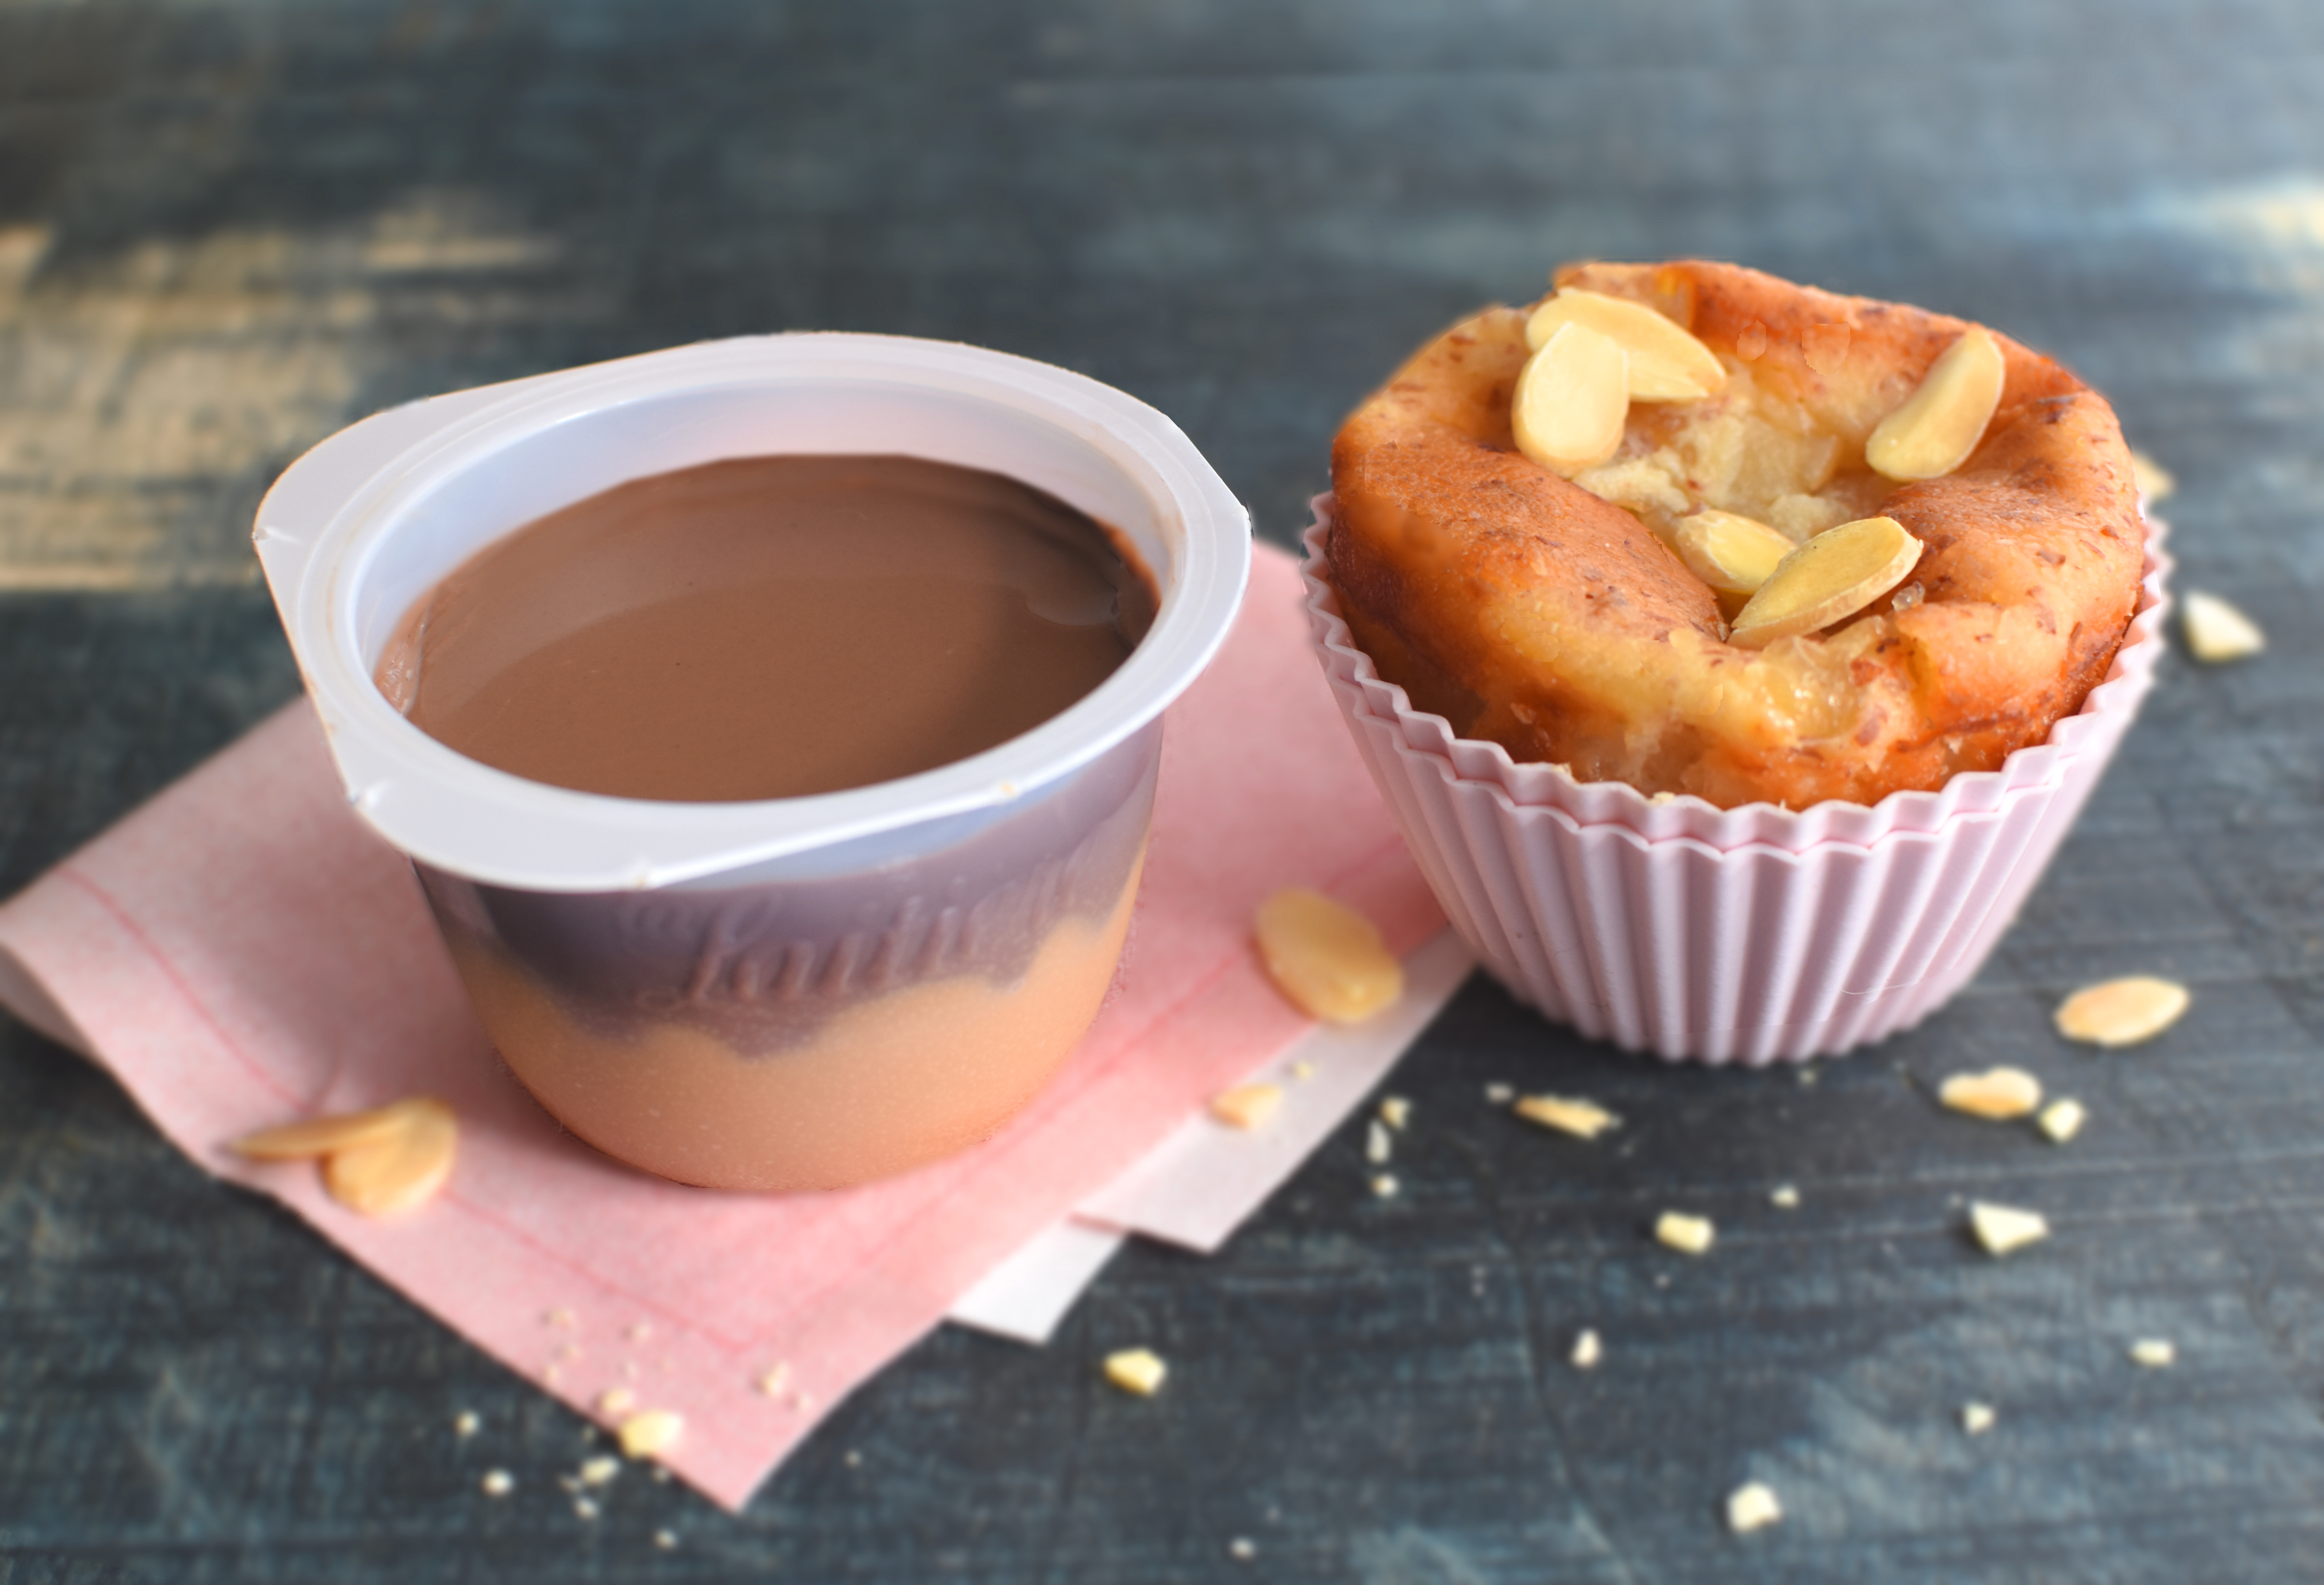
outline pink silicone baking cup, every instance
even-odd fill
[[[1726,811],[1691,797],[1649,798],[1622,783],[1577,781],[1560,766],[1515,762],[1499,744],[1456,737],[1445,718],[1419,711],[1354,642],[1324,574],[1332,497],[1317,496],[1304,564],[1311,631],[1342,716],[1442,907],[1485,965],[1519,998],[1588,1036],[1671,1059],[1754,1064],[1839,1054],[1914,1026],[1969,981],[2003,935],[2089,795],[2153,681],[2166,611],[2164,524],[2149,516],[2140,602],[2108,675],[2043,743],[2013,753],[1997,771],[1956,775],[1941,791],[1896,793],[1870,806],[1830,802],[1796,813],[1762,803]]]

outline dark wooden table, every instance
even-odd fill
[[[0,1577],[11,1580],[714,1580],[1084,1581],[2285,1580],[2324,1570],[2324,14],[2290,0],[1582,5],[1254,1],[613,5],[609,0],[14,0],[0,18],[0,889],[17,887],[288,696],[296,683],[244,540],[258,494],[299,450],[368,410],[425,393],[706,336],[804,326],[955,336],[1056,361],[1121,385],[1177,417],[1280,543],[1296,533],[1337,418],[1427,332],[1480,301],[1529,298],[1560,259],[1705,253],[1976,317],[2054,351],[2114,397],[2134,439],[2174,469],[2180,585],[2224,593],[2265,624],[2273,647],[2231,669],[2172,658],[2121,760],[2000,956],[1950,1011],[1888,1046],[1795,1074],[1669,1071],[1572,1038],[1472,981],[1393,1081],[1416,1105],[1398,1199],[1374,1199],[1351,1126],[1217,1259],[1132,1247],[1046,1351],[945,1330],[856,1396],[738,1518],[632,1474],[589,1524],[554,1489],[586,1431],[263,1201],[211,1182],[162,1143],[109,1080],[18,1026],[0,1024]],[[2075,983],[2131,971],[2189,981],[2194,1010],[2153,1045],[2104,1056],[2055,1039],[2049,1009]],[[2004,1060],[2088,1102],[2089,1127],[2068,1147],[1939,1110],[1934,1079]],[[1632,1120],[1617,1147],[1580,1148],[1488,1108],[1491,1081],[1593,1094]],[[2041,1207],[2057,1236],[1997,1264],[1960,1231],[1968,1196]],[[1153,1342],[1175,1373],[1150,1403],[1104,1388],[1095,1361],[1126,1339]],[[1645,1236],[1666,1203],[1713,1214],[1720,1247],[1692,1263]],[[1754,1477],[1782,1493],[1780,1528],[1730,1536],[1722,1499]],[[1581,1326],[1606,1340],[1594,1373],[1564,1363]],[[2128,1362],[2139,1337],[2176,1343],[2171,1369]],[[486,1464],[519,1474],[515,1497],[477,1494]],[[1973,1398],[2000,1417],[1973,1440],[1954,1417]]]

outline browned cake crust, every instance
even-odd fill
[[[1909,394],[1968,322],[1908,307],[1834,295],[1725,263],[1569,266],[1557,282],[1647,303],[1694,333],[1731,372],[1728,392],[1698,403],[1633,403],[1621,459],[1688,455],[1683,429],[1729,418],[1754,437],[1738,475],[1707,486],[1680,479],[1692,503],[1748,511],[1776,485],[1751,480],[1754,455],[1809,456],[1785,464],[1815,493],[1783,498],[1802,511],[1893,517],[1925,546],[1909,585],[1826,631],[1751,650],[1728,644],[1718,598],[1635,512],[1530,461],[1517,449],[1510,425],[1511,391],[1526,357],[1526,309],[1489,309],[1427,345],[1346,421],[1333,446],[1331,570],[1351,630],[1383,673],[1463,734],[1501,742],[1517,759],[1566,763],[1582,780],[1621,779],[1645,792],[1692,793],[1724,808],[1762,800],[1796,809],[1830,798],[1868,804],[1895,790],[1938,788],[1955,771],[1991,769],[2016,748],[2038,742],[2103,678],[2135,608],[2144,552],[2131,460],[2108,403],[2054,362],[1997,334],[2006,367],[2000,403],[1974,453],[1949,476],[1899,486],[1866,467],[1866,436]]]

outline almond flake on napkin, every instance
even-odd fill
[[[608,1387],[629,1386],[641,1407],[678,1412],[686,1431],[661,1461],[715,1500],[736,1508],[835,1402],[929,1330],[982,1278],[1168,1138],[1205,1100],[1308,1035],[1314,1026],[1273,991],[1248,945],[1251,910],[1278,886],[1314,885],[1369,913],[1399,954],[1425,943],[1444,921],[1353,749],[1305,636],[1298,576],[1289,557],[1259,547],[1244,613],[1217,660],[1170,714],[1150,851],[1124,974],[1084,1046],[1026,1112],[983,1146],[899,1178],[836,1193],[760,1198],[685,1188],[635,1172],[564,1135],[503,1069],[469,1009],[406,863],[353,815],[305,703],[289,706],[0,907],[0,992],[38,1026],[89,1051],[118,1077],[164,1133],[205,1169],[277,1196],[357,1259],[471,1340],[586,1415]],[[328,1201],[310,1164],[252,1164],[227,1152],[226,1140],[303,1114],[353,1110],[423,1091],[446,1099],[462,1118],[462,1149],[448,1188],[409,1218],[367,1221]],[[786,1365],[776,1393],[754,1384]]]

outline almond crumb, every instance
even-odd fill
[[[2048,1238],[2051,1230],[2045,1218],[2037,1212],[1982,1202],[1973,1202],[1969,1209],[1973,1235],[1990,1256],[2000,1258]]]
[[[1261,1128],[1278,1109],[1284,1094],[1279,1087],[1271,1083],[1255,1083],[1231,1088],[1213,1097],[1209,1104],[1211,1112],[1221,1121],[1239,1129],[1251,1131]]]
[[[1883,516],[1858,520],[1826,530],[1790,551],[1736,615],[1729,642],[1744,649],[1763,650],[1783,639],[1810,634],[1865,609],[1906,579],[1923,551],[1922,542],[1894,519]]]
[[[2063,1144],[2075,1137],[2086,1120],[2086,1110],[2079,1101],[2070,1098],[2061,1098],[2043,1109],[2038,1115],[2037,1123],[2043,1133],[2054,1143]]]
[[[2076,991],[2061,1004],[2055,1015],[2055,1027],[2063,1037],[2113,1048],[2141,1043],[2164,1031],[2182,1015],[2191,1000],[2187,988],[2176,982],[2153,977],[2134,976],[2096,984]]]
[[[1489,1083],[1484,1089],[1485,1098],[1489,1104],[1499,1106],[1509,1105],[1515,1099],[1517,1093],[1514,1087],[1505,1083]]]
[[[1530,460],[1567,478],[1611,458],[1621,447],[1629,401],[1627,355],[1621,344],[1575,319],[1558,323],[1521,368],[1510,398],[1509,416],[1517,447]]]
[[[2261,652],[2267,647],[2264,631],[2238,608],[2219,596],[2191,591],[2182,596],[2181,624],[2189,650],[2197,659],[2212,665],[2241,659]]]
[[[370,1144],[399,1133],[407,1125],[406,1102],[356,1112],[330,1115],[261,1130],[233,1140],[229,1147],[247,1158],[269,1161],[318,1158],[346,1148]]]
[[[1515,1110],[1518,1115],[1539,1125],[1587,1140],[1596,1138],[1600,1134],[1620,1126],[1619,1118],[1588,1100],[1545,1095],[1528,1095],[1516,1100]]]
[[[1378,1108],[1379,1118],[1390,1128],[1400,1132],[1408,1128],[1412,1103],[1406,1098],[1391,1095],[1381,1098]]]
[[[1602,1345],[1599,1333],[1593,1329],[1584,1329],[1577,1335],[1570,1355],[1570,1361],[1573,1368],[1585,1370],[1593,1368],[1600,1363],[1602,1357]]]
[[[2168,1368],[2176,1361],[2175,1345],[2169,1341],[2157,1339],[2144,1339],[2134,1342],[2128,1350],[2130,1358],[2140,1366],[2150,1368]]]
[[[1370,1187],[1375,1196],[1385,1199],[1394,1197],[1400,1192],[1400,1184],[1393,1174],[1382,1173],[1371,1177]]]
[[[1160,1390],[1167,1375],[1167,1365],[1150,1350],[1144,1347],[1116,1351],[1108,1355],[1103,1362],[1103,1372],[1108,1381],[1120,1389],[1139,1396],[1150,1397]]]
[[[653,1458],[675,1446],[683,1434],[684,1421],[681,1415],[669,1410],[647,1410],[631,1415],[622,1421],[618,1430],[622,1454],[632,1459]]]
[[[1939,1088],[1940,1101],[1950,1109],[1992,1120],[2006,1120],[2030,1115],[2040,1105],[2043,1092],[2041,1084],[2033,1075],[2015,1067],[1998,1066],[1983,1073],[1956,1074],[1946,1078]]]
[[[453,1426],[456,1436],[465,1440],[476,1434],[481,1428],[481,1417],[474,1411],[463,1411],[456,1416]]]
[[[629,1341],[646,1341],[652,1335],[652,1328],[650,1322],[638,1322],[627,1328],[625,1335]]]
[[[1969,1435],[1981,1435],[1990,1430],[1996,1422],[1996,1412],[1991,1406],[1979,1402],[1970,1402],[1963,1405],[1960,1412],[1960,1419],[1963,1431]]]
[[[1369,1122],[1367,1128],[1366,1159],[1373,1165],[1383,1165],[1390,1159],[1392,1152],[1392,1140],[1388,1129],[1376,1120]]]
[[[1715,1239],[1715,1228],[1709,1219],[1675,1212],[1665,1212],[1657,1219],[1654,1230],[1656,1239],[1666,1247],[1691,1256],[1699,1256],[1710,1251]]]
[[[1801,1203],[1801,1197],[1796,1186],[1788,1184],[1778,1185],[1771,1191],[1769,1196],[1770,1203],[1778,1209],[1790,1210],[1798,1208]]]
[[[622,1466],[621,1460],[610,1454],[595,1456],[585,1461],[579,1470],[579,1479],[586,1487],[601,1487],[610,1483],[619,1475]]]
[[[365,1216],[392,1217],[414,1210],[433,1196],[449,1176],[456,1152],[458,1120],[447,1105],[431,1097],[413,1095],[373,1110],[311,1120],[250,1135],[233,1142],[232,1149],[252,1159],[272,1161],[321,1157],[326,1191],[340,1203]]]
[[[1984,327],[1971,325],[1937,357],[1911,397],[1880,421],[1865,442],[1866,463],[1877,473],[1897,481],[1926,480],[1950,475],[1966,461],[1980,440],[1999,401],[2005,382],[2006,361],[2000,348]]]
[[[1231,1557],[1239,1562],[1249,1562],[1257,1556],[1256,1545],[1250,1538],[1238,1536],[1230,1541],[1228,1550]]]
[[[607,1389],[599,1396],[595,1405],[600,1412],[609,1416],[621,1416],[635,1405],[635,1396],[628,1387],[615,1387]]]
[[[1293,1063],[1291,1069],[1291,1074],[1295,1080],[1304,1082],[1312,1078],[1316,1071],[1314,1064],[1309,1061],[1302,1060]]]
[[[479,1480],[479,1487],[484,1495],[495,1498],[508,1496],[514,1488],[515,1481],[508,1470],[499,1469],[485,1471]]]
[[[1289,888],[1269,897],[1256,913],[1255,932],[1264,967],[1284,994],[1310,1017],[1346,1025],[1364,1020],[1400,999],[1404,986],[1402,965],[1388,948],[1370,918],[1320,892]]]
[[[572,1506],[574,1514],[576,1517],[585,1521],[593,1521],[599,1517],[601,1510],[597,1503],[587,1497],[575,1497]]]
[[[544,1323],[553,1327],[570,1330],[577,1327],[577,1319],[570,1308],[559,1307],[545,1313]]]
[[[1727,1518],[1730,1529],[1737,1534],[1748,1534],[1779,1522],[1784,1515],[1775,1493],[1765,1483],[1754,1481],[1740,1487],[1729,1496],[1727,1505]]]
[[[778,1396],[788,1382],[790,1371],[788,1362],[777,1362],[760,1374],[755,1380],[756,1388],[761,1394],[771,1397]]]

